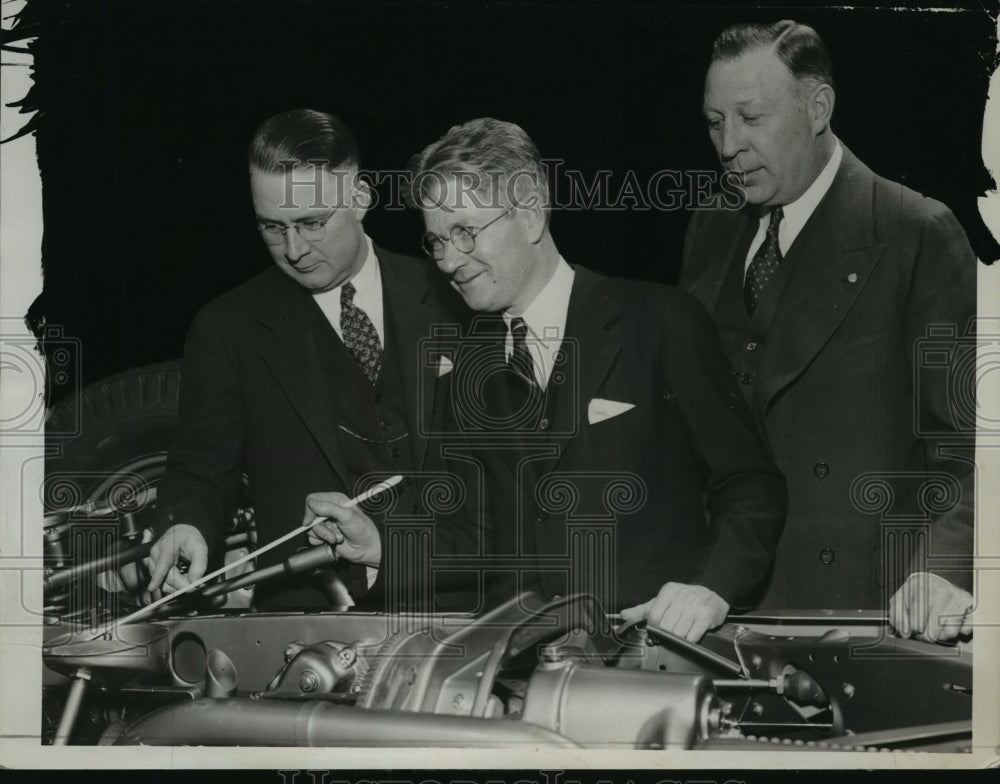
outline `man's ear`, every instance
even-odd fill
[[[812,129],[815,136],[829,130],[835,103],[835,94],[833,88],[828,84],[819,84],[813,91],[809,103],[809,110],[811,115]]]
[[[369,184],[362,179],[358,178],[355,185],[351,198],[351,209],[356,219],[361,222],[374,201],[374,195]]]
[[[517,209],[524,215],[529,241],[533,244],[539,242],[542,238],[546,229],[548,216],[547,211],[540,195],[532,192]]]

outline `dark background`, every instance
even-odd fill
[[[67,390],[129,367],[181,356],[188,323],[201,305],[265,267],[270,260],[255,230],[246,182],[245,147],[256,124],[278,111],[305,106],[340,114],[358,133],[366,169],[395,169],[453,124],[486,115],[517,122],[533,137],[544,155],[586,172],[634,170],[642,182],[659,169],[715,169],[715,158],[700,114],[701,88],[712,40],[730,22],[790,18],[815,26],[830,47],[838,86],[834,131],[873,170],[945,202],[957,214],[980,258],[994,260],[1000,251],[978,217],[976,198],[993,185],[980,159],[983,108],[996,55],[994,8],[945,13],[864,8],[851,11],[639,3],[247,2],[30,0],[17,26],[35,31],[35,85],[23,106],[39,110],[33,123],[44,189],[44,292],[28,314],[33,324],[56,325],[83,344],[81,368],[50,392],[50,403]],[[631,210],[617,211],[556,210],[552,234],[566,259],[607,273],[668,283],[677,281],[687,211]],[[369,233],[388,249],[416,253],[423,223],[415,212],[375,210],[365,219]]]

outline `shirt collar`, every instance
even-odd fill
[[[831,186],[837,172],[843,156],[842,146],[835,136],[835,147],[830,159],[808,189],[797,200],[782,206],[783,218],[780,233],[782,239],[787,238],[787,245],[791,243],[803,227]],[[782,241],[782,252],[787,251],[787,247]],[[761,220],[769,220],[769,214],[765,214]]]
[[[575,272],[560,254],[555,270],[549,280],[521,315],[526,323],[531,334],[543,343],[556,339],[561,339],[564,333],[569,304]],[[503,318],[509,332],[514,315],[504,312]]]
[[[361,269],[358,272],[349,282],[353,283],[354,287],[357,292],[372,292],[379,283],[378,266],[378,262],[374,252],[373,244],[370,238],[365,233],[364,237],[367,247],[367,254]],[[338,287],[338,291],[342,287]]]

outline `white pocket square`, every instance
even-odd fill
[[[449,357],[442,355],[439,359],[439,363],[437,369],[437,377],[439,378],[453,371],[454,366],[452,361]]]
[[[589,402],[587,415],[589,424],[595,424],[619,415],[635,407],[634,404],[597,398],[594,398]]]

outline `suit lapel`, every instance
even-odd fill
[[[697,251],[700,259],[707,259],[704,272],[686,288],[703,303],[709,313],[714,313],[732,265],[744,263],[748,249],[758,225],[758,221],[752,210],[745,209],[724,218],[732,223],[731,228],[718,230],[708,240],[708,247]]]
[[[438,381],[437,376],[439,358],[432,352],[431,339],[435,320],[432,309],[427,303],[430,292],[426,285],[404,268],[402,262],[391,259],[380,249],[376,248],[382,279],[385,322],[390,325],[389,334],[399,369],[414,470],[421,470],[425,461],[428,444],[427,431],[430,421],[421,415],[423,411],[432,412],[437,404]]]
[[[344,486],[348,485],[346,466],[340,447],[340,437],[334,403],[338,390],[330,353],[331,342],[338,339],[335,332],[310,294],[294,284],[287,287],[283,279],[275,292],[275,297],[259,315],[258,320],[264,328],[260,349],[262,357],[290,402],[317,443]]]
[[[585,426],[589,402],[595,397],[621,349],[620,341],[614,333],[613,326],[621,317],[621,309],[600,277],[583,268],[575,267],[575,274],[568,312],[563,347],[569,361],[569,371],[576,374],[564,383],[553,400],[550,431],[555,434],[571,433],[550,469],[557,467],[572,449],[576,438]]]
[[[875,241],[872,211],[874,175],[845,148],[841,167],[831,187],[792,245],[787,260],[793,265],[768,332],[768,345],[760,367],[761,382],[754,397],[755,411],[762,420],[774,395],[797,378],[825,344],[847,315],[881,257],[884,247]]]

